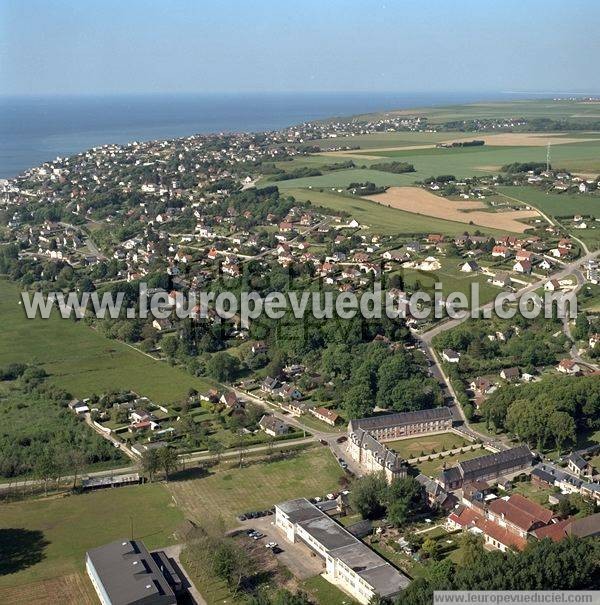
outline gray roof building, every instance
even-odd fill
[[[386,414],[365,418],[351,420],[348,427],[348,433],[360,428],[368,432],[380,429],[405,425],[411,425],[422,422],[443,421],[451,420],[452,416],[451,411],[446,407],[436,407],[438,408],[427,409],[416,411]]]
[[[177,601],[174,593],[158,565],[143,543],[135,540],[131,541],[123,539],[91,550],[86,553],[86,568],[89,576],[103,605],[176,605]]]

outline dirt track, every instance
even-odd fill
[[[472,223],[480,226],[520,233],[524,232],[528,226],[518,220],[541,216],[538,212],[526,210],[519,211],[497,212],[484,211],[488,207],[481,201],[455,201],[440,197],[423,189],[415,187],[391,187],[384,193],[370,196],[366,198],[381,204],[409,212],[432,217],[465,223]]]

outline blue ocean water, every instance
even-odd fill
[[[0,98],[0,178],[12,177],[26,169],[57,157],[78,153],[94,146],[109,143],[125,143],[135,140],[156,140],[200,133],[272,130],[310,120],[387,110],[452,104],[490,100],[508,100],[510,96],[499,93],[474,93],[304,93],[202,94],[52,97],[27,98],[7,97]]]

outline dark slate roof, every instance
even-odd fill
[[[462,481],[462,476],[458,467],[454,466],[442,470],[440,474],[440,479],[441,477],[443,483],[449,484]]]
[[[129,541],[124,539],[90,550],[86,554],[101,582],[104,589],[110,599],[111,605],[130,605],[134,604],[153,605],[176,605],[176,598],[168,583],[151,555],[142,542],[138,541]]]
[[[389,428],[421,422],[426,422],[438,420],[446,420],[451,419],[452,415],[448,407],[440,407],[430,409],[381,415],[359,419],[350,420],[349,431],[355,430],[359,428],[368,431]]]
[[[483,474],[487,471],[494,469],[499,471],[513,467],[517,463],[521,461],[524,463],[528,461],[533,462],[533,457],[527,445],[523,445],[500,452],[462,461],[458,465],[463,476],[482,473]]]

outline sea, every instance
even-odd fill
[[[0,178],[14,177],[26,169],[56,158],[76,154],[95,146],[112,143],[123,144],[133,141],[158,140],[199,134],[229,132],[249,132],[273,130],[311,120],[397,109],[438,106],[483,101],[509,100],[515,96],[507,93],[363,93],[344,93],[165,94],[90,96],[0,97]]]

